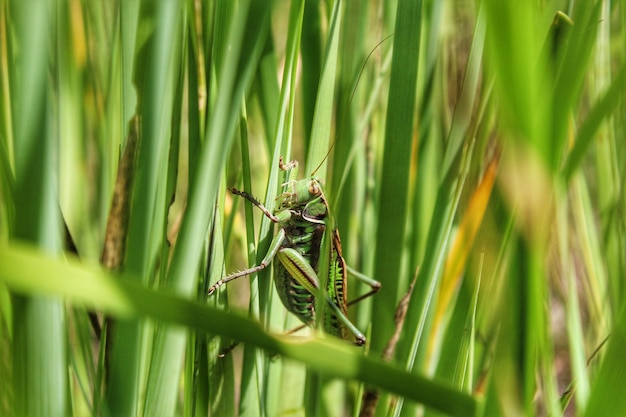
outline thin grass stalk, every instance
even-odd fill
[[[584,334],[584,329],[581,320],[581,301],[577,292],[577,276],[573,259],[569,259],[570,255],[568,250],[570,233],[567,226],[567,211],[571,205],[565,203],[560,205],[559,209],[560,213],[556,220],[560,222],[558,229],[560,261],[565,275],[567,278],[567,292],[566,297],[568,338],[570,347],[572,368],[572,372],[577,383],[575,398],[576,408],[585,409],[589,396],[589,376],[586,367],[586,362]]]
[[[239,390],[241,394],[237,408],[243,416],[250,415],[265,415],[265,401],[266,397],[265,390],[264,371],[265,367],[261,357],[262,353],[256,348],[245,346],[242,367],[242,377]],[[244,201],[246,225],[247,257],[249,266],[254,266],[257,258],[256,241],[253,210],[256,208]],[[244,190],[251,190],[252,180],[252,172],[250,164],[250,151],[248,141],[248,135],[244,124],[240,137],[241,147],[242,173]],[[258,297],[251,296],[249,307],[249,316],[254,317],[260,317],[260,303]],[[258,286],[256,280],[250,280],[251,295],[258,292]],[[242,111],[242,122],[245,122],[245,107]]]
[[[301,83],[302,95],[303,133],[305,155],[308,151],[314,123],[315,108],[322,69],[324,42],[323,26],[327,23],[323,17],[321,12],[322,6],[321,2],[304,2],[305,4],[302,34],[302,79]]]
[[[330,143],[333,107],[338,59],[338,48],[340,37],[341,21],[342,17],[341,8],[341,2],[335,2],[331,14],[328,32],[326,38],[326,45],[317,93],[313,122],[305,169],[306,175],[311,175],[314,171],[318,177],[325,180],[327,171],[327,163],[325,159]],[[321,281],[325,282],[324,277],[319,277]]]

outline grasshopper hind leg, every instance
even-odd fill
[[[348,306],[351,306],[357,303],[374,295],[380,290],[382,286],[380,282],[371,278],[352,268],[346,264],[346,268],[348,273],[355,278],[371,287],[370,291],[348,302]]]

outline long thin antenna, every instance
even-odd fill
[[[351,104],[357,88],[365,67],[367,63],[372,55],[382,44],[393,36],[393,33],[392,33],[377,43],[373,49],[370,52],[364,61],[361,67],[358,75],[353,89],[350,97],[349,104]],[[319,170],[322,165],[328,158],[331,152],[334,147],[336,141],[334,139],[326,154],[319,164],[311,174],[312,177]]]

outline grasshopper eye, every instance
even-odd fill
[[[321,188],[319,182],[316,180],[314,179],[310,181],[308,190],[310,195],[315,196],[320,195],[321,193]]]

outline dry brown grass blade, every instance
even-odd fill
[[[137,151],[140,135],[140,118],[136,115],[129,124],[129,130],[127,142],[121,159],[118,168],[114,192],[106,228],[105,239],[101,259],[101,263],[107,270],[116,271],[122,267],[125,255],[126,239],[128,232],[128,226],[131,198],[132,182],[133,182]]]

